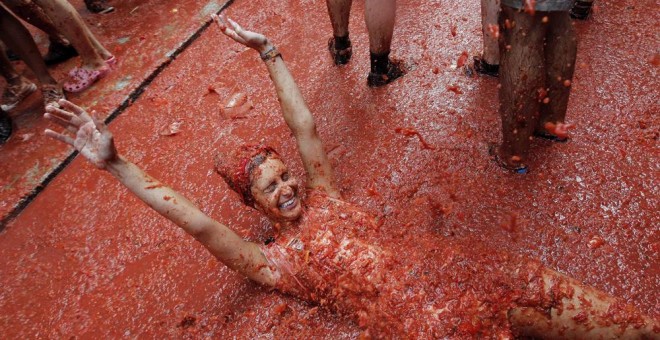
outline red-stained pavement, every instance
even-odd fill
[[[118,58],[117,69],[89,89],[79,94],[67,94],[69,99],[107,116],[113,113],[121,105],[129,103],[131,97],[147,79],[155,73],[160,66],[170,62],[174,53],[208,21],[210,14],[219,10],[226,0],[161,1],[111,1],[117,11],[106,15],[96,15],[87,11],[82,1],[71,1],[95,35],[104,46]],[[47,125],[42,117],[43,107],[41,96],[34,93],[12,113],[16,130],[12,139],[0,148],[0,221],[5,221],[21,202],[34,194],[33,190],[47,179],[50,173],[72,152],[71,148],[53,142],[41,133]],[[80,58],[74,58],[50,70],[56,79],[64,81],[68,71],[79,63]],[[40,31],[34,30],[36,40],[44,51],[47,47],[47,37]],[[17,67],[28,77],[34,79],[29,71],[25,71],[21,64],[17,62]],[[4,89],[4,79],[0,79],[0,88]]]
[[[384,219],[383,240],[405,234],[440,235],[462,244],[480,243],[539,259],[548,266],[625,299],[656,318],[660,313],[657,291],[660,212],[658,201],[658,39],[655,26],[660,16],[651,2],[597,0],[598,10],[590,21],[576,23],[581,44],[567,119],[578,126],[567,145],[535,140],[530,174],[523,176],[506,173],[489,161],[486,144],[499,138],[496,78],[468,78],[454,64],[464,50],[475,55],[480,49],[479,2],[400,1],[392,53],[414,68],[408,75],[387,87],[375,90],[367,88],[368,42],[363,20],[364,3],[354,2],[351,26],[355,57],[346,67],[334,68],[325,48],[331,32],[324,1],[235,1],[228,13],[245,27],[265,33],[278,46],[312,110],[344,196]],[[98,171],[78,156],[0,233],[0,330],[7,338],[44,337],[253,337],[261,335],[308,337],[353,338],[360,332],[355,324],[326,310],[256,286],[219,264],[202,246],[132,196],[106,173]],[[143,94],[110,124],[121,153],[198,204],[204,211],[253,241],[263,241],[273,233],[263,218],[243,206],[212,169],[215,151],[230,148],[241,142],[264,140],[279,150],[297,174],[303,173],[292,138],[280,116],[278,103],[268,76],[256,53],[228,40],[212,26],[156,77]],[[129,76],[136,82],[155,67],[139,43],[130,52],[125,50],[115,81]],[[129,92],[94,89],[79,97],[88,107],[111,112]],[[254,107],[244,118],[230,119],[219,110],[228,97],[239,92],[247,94]],[[106,33],[139,40],[142,23],[107,19],[117,24]],[[152,27],[164,27],[171,21],[170,15],[153,17]],[[168,137],[160,134],[173,123],[180,123],[180,133]],[[51,149],[34,147],[31,151],[47,159],[54,157]],[[417,131],[433,149],[426,148],[410,131]],[[14,153],[9,160],[20,163],[23,153]],[[35,123],[34,134],[44,127],[41,122]],[[137,8],[161,6],[150,2]],[[447,90],[455,85],[461,94]],[[42,146],[58,147],[44,140]]]

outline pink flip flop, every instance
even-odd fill
[[[88,88],[98,80],[106,75],[110,71],[110,67],[107,66],[100,69],[94,70],[89,70],[77,67],[73,69],[69,72],[70,79],[64,83],[63,88],[65,91],[74,93],[83,91]]]
[[[112,56],[105,60],[105,61],[108,66],[110,66],[111,69],[115,67],[117,63],[117,58],[114,56]]]

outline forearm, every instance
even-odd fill
[[[107,170],[120,182],[139,198],[157,212],[170,220],[182,228],[187,232],[193,235],[199,232],[194,228],[199,225],[199,221],[201,212],[193,203],[175,191],[149,175],[136,165],[119,155],[116,159],[108,163]]]
[[[201,243],[217,258],[230,268],[237,271],[258,282],[268,285],[274,285],[272,273],[267,266],[267,262],[257,245],[244,240],[227,227],[212,219],[202,212],[188,199],[149,175],[136,165],[120,156],[108,163],[107,170],[134,194],[153,209],[176,224],[194,237]]]
[[[313,116],[307,106],[299,89],[281,56],[278,56],[271,59],[264,61],[274,85],[281,107],[284,120],[287,124],[294,134],[303,133],[311,130],[314,126]],[[272,48],[272,44],[268,49]]]

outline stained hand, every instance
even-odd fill
[[[66,100],[60,100],[61,109],[51,106],[47,106],[44,117],[65,128],[65,129],[76,136],[72,138],[68,133],[59,133],[49,129],[45,129],[45,134],[50,137],[73,146],[86,158],[97,167],[101,169],[105,169],[110,161],[116,160],[118,156],[111,133],[103,122],[89,114],[85,110]]]
[[[226,17],[225,13],[221,13],[220,16],[213,14],[212,16],[213,20],[217,23],[223,33],[234,40],[246,46],[254,49],[261,53],[268,51],[272,46],[266,37],[261,34],[245,30],[238,24],[232,20]]]

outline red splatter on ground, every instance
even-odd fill
[[[425,140],[417,130],[411,128],[407,128],[397,127],[396,129],[395,127],[395,132],[402,134],[405,136],[417,136],[421,144],[423,149],[427,149],[434,150],[435,148],[427,143]]]
[[[446,91],[454,92],[456,94],[461,94],[463,93],[458,85],[447,85],[446,89],[448,90]]]
[[[429,77],[428,70],[454,59],[462,51],[478,51],[482,43],[478,34],[462,34],[460,45],[446,33],[426,38],[427,60],[420,47],[405,40],[452,16],[462,32],[480,32],[479,3],[441,2],[447,13],[426,10],[427,3],[403,1],[398,14],[393,53],[416,62],[419,67],[382,90],[370,90],[365,83],[368,63],[362,1],[353,4],[354,57],[346,68],[334,68],[324,48],[330,29],[306,30],[309,22],[328,23],[324,2],[265,1],[237,2],[228,12],[245,27],[261,29],[278,45],[316,118],[317,127],[326,145],[345,145],[345,151],[330,156],[343,195],[380,218],[380,242],[387,243],[398,237],[443,236],[448,242],[502,249],[541,260],[544,264],[625,299],[656,318],[660,312],[657,284],[660,277],[654,261],[660,245],[654,212],[660,210],[654,183],[658,140],[643,138],[658,129],[656,97],[657,81],[648,74],[650,37],[656,25],[652,3],[610,2],[597,13],[600,19],[576,24],[581,45],[567,119],[578,124],[569,143],[555,144],[534,140],[529,161],[531,172],[522,178],[500,170],[488,158],[485,144],[500,139],[496,81],[485,77],[472,78],[460,97],[446,91],[446,84],[463,83],[462,72],[448,72]],[[42,191],[33,202],[0,233],[0,287],[0,327],[5,338],[137,337],[154,338],[311,338],[320,334],[335,339],[355,339],[361,334],[355,323],[328,310],[256,286],[221,265],[204,248],[121,188],[111,177],[77,158]],[[122,153],[250,241],[264,242],[276,233],[257,213],[242,206],[212,169],[213,156],[241,141],[258,142],[261,138],[278,149],[296,174],[302,174],[295,145],[282,119],[272,86],[257,55],[243,50],[210,28],[155,79],[146,92],[110,125]],[[110,84],[71,98],[90,107],[107,104],[108,112],[124,100],[128,92],[120,87],[123,81],[136,81],[153,70],[157,60],[182,41],[174,35],[159,34],[160,41],[141,31],[151,28],[190,27],[175,20],[184,17],[203,22],[208,15],[196,16],[189,7],[203,8],[203,3],[163,1],[130,6],[128,2],[112,2],[120,9],[111,15],[87,17],[101,38],[112,41],[111,50],[121,51],[119,72],[112,72]],[[36,112],[16,116],[20,134],[36,133],[26,144],[14,139],[0,149],[2,208],[6,211],[23,196],[15,193],[18,182],[40,183],[43,166],[57,164],[64,149],[40,136],[45,124]],[[254,100],[254,115],[231,121],[218,116],[218,110],[237,84]],[[157,131],[175,116],[196,132],[172,138],[159,138]],[[417,136],[437,148],[434,152],[412,152],[402,136]],[[497,227],[517,211],[515,234]],[[588,248],[595,235],[607,235],[607,242],[598,248]],[[397,126],[423,127],[424,139],[411,131],[395,131]],[[380,198],[371,197],[367,189],[377,177]],[[459,325],[466,332],[478,331],[478,326],[467,322]],[[212,83],[220,96],[202,96]],[[427,241],[419,246],[430,251],[440,246]],[[130,38],[124,46],[115,41],[121,36]],[[422,205],[409,214],[411,202]],[[82,2],[74,1],[83,14]]]
[[[457,68],[460,68],[464,66],[469,57],[469,55],[467,51],[463,51],[459,57],[457,61]]]

